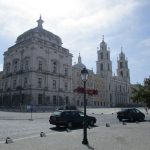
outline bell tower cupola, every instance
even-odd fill
[[[128,61],[125,57],[125,54],[123,53],[123,49],[121,46],[121,51],[119,55],[119,58],[117,62],[118,65],[117,70],[117,75],[122,78],[126,81],[129,81],[130,83],[130,75],[128,65]]]
[[[110,51],[109,47],[107,50],[107,44],[104,40],[104,36],[103,34],[102,41],[100,44],[100,48],[99,46],[97,53],[98,57],[97,63],[96,61],[97,70],[97,74],[100,74],[102,76],[112,76],[112,63],[110,59]]]

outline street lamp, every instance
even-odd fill
[[[86,68],[83,68],[81,71],[81,78],[84,84],[84,117],[83,132],[83,139],[82,144],[88,145],[87,134],[87,128],[86,113],[86,107],[87,103],[86,98],[86,82],[88,78],[88,72]]]

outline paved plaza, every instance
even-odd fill
[[[59,130],[53,130],[54,126],[49,124],[48,120],[50,115],[52,112],[35,113],[15,112],[8,112],[0,111],[0,150],[18,150],[21,146],[21,149],[26,150],[24,149],[32,150],[37,149],[35,150],[41,149],[46,150],[50,147],[55,150],[60,150],[64,149],[65,150],[85,149],[110,150],[129,150],[127,149],[134,150],[150,150],[149,140],[150,138],[150,114],[146,115],[146,121],[138,123],[127,123],[127,125],[123,125],[116,117],[116,112],[120,110],[120,108],[103,108],[101,109],[87,109],[87,113],[96,117],[97,119],[96,127],[88,130],[89,147],[82,145],[82,139],[83,133],[82,129],[77,129],[67,132],[67,129]],[[11,137],[15,143],[9,144],[5,144],[6,137]],[[47,136],[44,138],[40,138],[40,132],[44,132]],[[110,128],[108,128],[104,125],[107,123],[110,123]],[[139,109],[145,113],[144,109],[141,108]]]
[[[150,123],[148,122],[144,122],[142,123],[132,123],[125,125],[120,124],[114,125],[108,128],[103,126],[101,127],[97,127],[90,129],[88,129],[88,137],[89,145],[82,145],[82,138],[83,136],[82,129],[68,132],[53,132],[49,134],[44,137],[37,136],[24,139],[14,140],[13,142],[15,143],[7,144],[1,143],[0,146],[0,150],[43,150],[51,150],[49,149],[56,150],[108,150],[150,150],[150,141],[149,143],[150,135]]]

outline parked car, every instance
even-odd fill
[[[117,117],[119,120],[120,121],[126,120],[133,121],[144,121],[145,117],[144,113],[143,113],[139,110],[135,108],[131,108],[129,109],[122,109],[121,111],[117,112]]]
[[[65,126],[69,128],[70,128],[74,125],[81,125],[79,126],[83,125],[84,116],[83,112],[82,112],[78,110],[59,110],[57,111],[56,111],[51,115],[49,119],[49,123],[53,125],[56,125],[56,127]],[[95,117],[86,115],[87,123],[89,125],[94,126],[95,122],[96,124],[96,119]]]
[[[66,105],[62,106],[60,106],[60,107],[56,109],[58,110],[77,110],[77,107],[73,105]]]

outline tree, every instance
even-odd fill
[[[139,84],[137,88],[133,88],[132,94],[133,94],[132,98],[134,102],[141,102],[145,104],[147,108],[150,108],[150,76],[148,79],[147,77],[144,81],[144,85]]]

